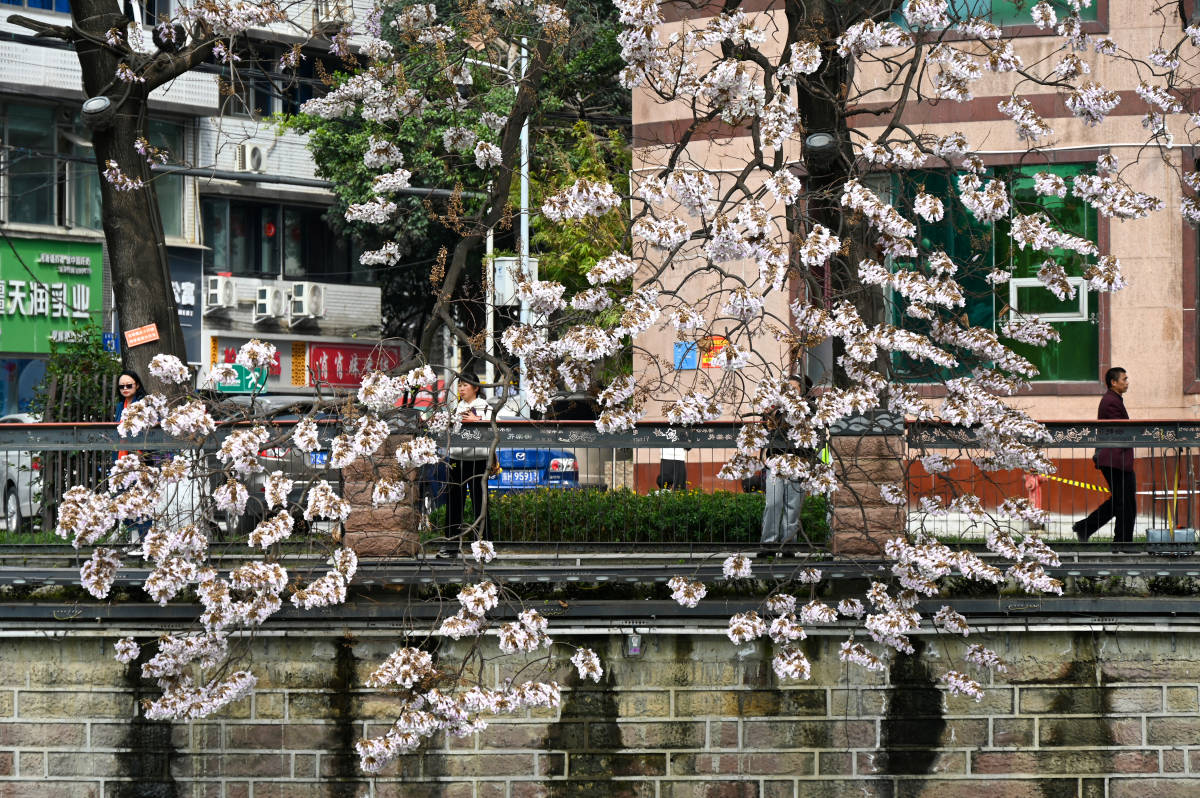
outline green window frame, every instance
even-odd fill
[[[1005,344],[1032,363],[1039,371],[1033,382],[1095,382],[1099,377],[1099,328],[1094,297],[1082,275],[1095,258],[1060,249],[1048,252],[1014,247],[1010,238],[1011,220],[1002,218],[993,225],[980,224],[963,206],[958,196],[956,173],[929,171],[898,176],[892,189],[901,209],[908,209],[919,190],[941,198],[947,210],[942,220],[928,224],[909,212],[918,227],[916,239],[922,260],[935,250],[944,250],[959,268],[956,276],[966,299],[966,306],[955,314],[965,313],[970,324],[997,330],[1009,313],[1018,312],[1050,322],[1062,339],[1040,348],[1003,338]],[[1043,171],[1059,176],[1070,186],[1074,176],[1091,172],[1091,164],[994,167],[984,179],[1000,178],[1008,184],[1014,214],[1045,213],[1058,229],[1093,242],[1098,242],[1098,215],[1095,209],[1068,191],[1066,198],[1039,196],[1034,187],[1034,175]],[[938,381],[969,373],[971,363],[954,369],[937,368],[893,354],[892,367],[898,378],[915,383]],[[1057,261],[1076,290],[1075,297],[1060,300],[1037,280],[1037,273],[1046,259]],[[891,324],[924,333],[929,323],[907,316],[903,302],[891,296]],[[986,277],[994,268],[1011,272],[1010,280],[993,287]],[[892,268],[913,268],[911,263],[894,263]]]

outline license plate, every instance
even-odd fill
[[[505,469],[500,476],[502,485],[517,485],[538,484],[540,471],[533,469]]]
[[[308,454],[309,460],[309,464],[314,466],[323,465],[328,465],[330,457],[330,452],[313,452]]]

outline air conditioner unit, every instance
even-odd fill
[[[233,278],[228,276],[212,276],[207,278],[206,300],[204,309],[206,313],[211,311],[234,308],[236,307],[236,290]]]
[[[293,284],[289,311],[289,317],[291,321],[322,318],[325,314],[324,302],[325,287],[319,283],[305,282],[298,282]]]
[[[261,286],[257,288],[254,317],[254,322],[283,317],[287,309],[287,301],[284,287],[279,285]]]
[[[238,144],[235,153],[235,170],[241,172],[248,172],[261,173],[265,171],[266,155],[266,149],[260,144],[252,141]]]
[[[315,0],[313,6],[313,28],[319,30],[340,27],[353,22],[353,6],[351,0]]]

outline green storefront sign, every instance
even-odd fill
[[[20,239],[13,238],[10,246],[0,246],[0,353],[49,354],[51,340],[67,340],[76,325],[90,321],[99,323],[102,311],[102,247],[100,243]]]

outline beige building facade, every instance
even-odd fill
[[[1091,292],[1080,278],[1072,281],[1079,290],[1075,299],[1060,303],[1032,279],[1028,253],[1014,252],[1002,240],[1003,222],[977,240],[974,252],[955,256],[1013,272],[1011,284],[977,286],[972,323],[999,327],[1011,307],[1041,315],[1058,329],[1064,339],[1033,358],[1043,374],[1013,401],[1039,419],[1093,419],[1106,368],[1117,365],[1129,370],[1132,388],[1125,399],[1134,419],[1200,417],[1197,318],[1197,233],[1181,216],[1181,174],[1196,167],[1185,113],[1167,117],[1173,139],[1148,147],[1143,117],[1151,107],[1133,91],[1141,78],[1127,60],[1088,52],[1079,54],[1092,70],[1088,78],[1118,92],[1122,100],[1103,125],[1089,127],[1068,110],[1063,92],[1003,74],[985,73],[966,102],[908,100],[902,119],[915,133],[938,136],[961,130],[993,175],[1004,177],[1023,199],[1041,201],[1032,190],[1032,173],[1048,170],[1063,177],[1069,187],[1075,174],[1096,174],[1096,158],[1107,153],[1119,158],[1119,175],[1135,189],[1162,199],[1164,208],[1142,219],[1124,221],[1103,216],[1073,196],[1046,206],[1067,231],[1095,241],[1101,253],[1118,257],[1129,286],[1113,294]],[[689,141],[677,164],[716,172],[723,184],[744,169],[751,144],[748,128],[718,121],[695,124],[691,107],[680,101],[664,103],[643,88],[634,95],[634,180],[661,169],[685,135]],[[1170,20],[1153,13],[1160,4],[1147,0],[1118,3],[1096,0],[1085,15],[1085,30],[1096,39],[1111,35],[1124,51],[1142,56],[1163,43],[1169,48],[1184,37],[1174,4],[1165,10]],[[709,319],[715,318],[704,302],[725,278],[703,268],[703,254],[677,260],[662,277],[665,284],[676,278],[681,296]],[[1025,64],[1053,63],[1063,56],[1062,40],[1030,25],[1005,25]],[[1036,151],[1018,137],[1017,126],[996,106],[1015,93],[1035,106],[1053,132],[1039,140]],[[676,331],[662,324],[639,338],[638,369],[678,365]],[[663,7],[667,23],[660,39],[705,24],[712,15],[670,4]],[[770,33],[785,26],[783,0],[742,4],[742,10],[755,13],[755,27]],[[786,368],[788,348],[766,327],[754,331],[753,346],[763,360]],[[798,289],[794,280],[781,291],[768,292],[766,314],[784,320]],[[891,77],[860,63],[851,95],[886,86]],[[942,172],[947,204],[975,234],[979,227],[964,211],[953,186],[954,175]],[[880,174],[876,191],[902,191],[905,180],[929,187],[923,175]],[[679,380],[679,385],[715,383],[728,377],[700,368]],[[876,137],[881,130],[863,127],[856,131],[855,146]],[[800,167],[798,142],[785,148],[784,158]],[[1009,12],[1005,0],[992,0],[998,18]],[[923,230],[918,234],[925,245],[942,233]],[[752,280],[757,269],[751,261],[744,271]],[[770,213],[782,216],[784,207],[768,207]],[[756,376],[750,371],[741,377],[751,383]],[[881,101],[881,94],[871,94],[872,105]],[[770,40],[761,48],[771,54]]]

